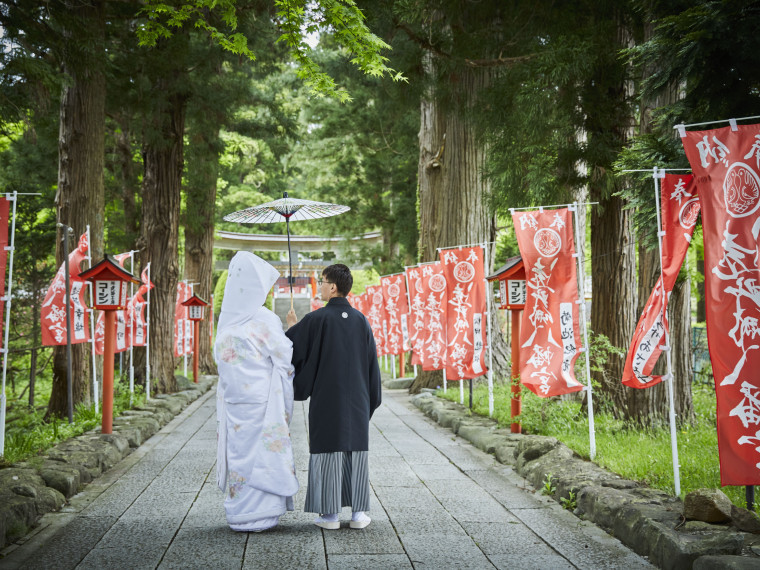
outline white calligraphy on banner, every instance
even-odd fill
[[[708,341],[716,386],[718,441],[722,485],[760,485],[760,434],[757,429],[760,424],[760,271],[760,143],[760,125],[738,125],[705,131],[683,132],[682,137],[685,151],[695,175],[702,211],[705,258],[705,279]]]

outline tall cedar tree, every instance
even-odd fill
[[[104,206],[104,149],[106,85],[105,76],[105,1],[94,0],[72,6],[55,3],[51,5],[51,21],[60,23],[61,64],[65,79],[60,103],[58,192],[56,196],[57,218],[59,222],[72,228],[77,238],[90,226],[90,254],[95,262],[103,257]],[[72,346],[72,376],[73,406],[90,400],[90,346],[84,343]],[[67,360],[65,347],[55,347],[53,387],[48,407],[47,416],[64,416],[67,409]],[[57,240],[56,259],[59,264],[64,262],[64,249],[62,241]],[[69,246],[70,252],[76,244],[76,239]]]

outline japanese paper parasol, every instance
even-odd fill
[[[288,242],[289,276],[288,280],[290,286],[291,310],[293,307],[292,272],[292,262],[290,241],[289,222],[329,217],[349,211],[350,207],[342,205],[298,199],[289,197],[285,191],[282,198],[256,206],[234,212],[223,217],[225,221],[244,223],[271,223],[280,222],[283,218],[286,222]]]

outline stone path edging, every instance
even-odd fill
[[[559,502],[574,493],[577,506],[573,513],[596,524],[657,566],[664,569],[699,568],[760,568],[760,554],[752,544],[760,544],[759,536],[745,533],[729,526],[684,521],[682,500],[623,478],[579,457],[565,445],[551,437],[511,433],[491,419],[473,415],[463,406],[424,392],[411,398],[411,402],[426,415],[483,451],[493,454],[499,462],[510,466],[537,489],[542,489],[549,476],[555,491],[551,497]]]
[[[0,549],[25,534],[46,513],[58,510],[85,485],[115,465],[159,430],[190,404],[213,387],[217,376],[200,376],[199,382],[182,391],[173,394],[156,396],[137,408],[125,412],[113,420],[113,434],[101,434],[99,428],[60,443],[38,456],[4,469],[0,469]]]

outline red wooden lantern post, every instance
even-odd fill
[[[181,304],[188,307],[188,317],[194,324],[193,355],[193,374],[194,382],[198,383],[199,351],[199,330],[200,322],[203,318],[203,308],[210,304],[194,294]]]
[[[505,265],[487,279],[491,281],[498,279],[501,302],[500,309],[511,310],[511,359],[512,363],[511,408],[511,415],[512,419],[511,428],[511,433],[521,433],[521,424],[515,419],[521,414],[521,389],[518,381],[520,364],[519,347],[521,313],[524,308],[527,294],[525,270],[524,265],[520,257],[514,257],[507,260]]]
[[[103,377],[102,434],[112,434],[113,412],[113,384],[115,341],[115,311],[125,309],[127,305],[129,283],[139,283],[131,274],[106,255],[104,259],[89,269],[81,273],[80,277],[93,283],[93,308],[103,310],[105,319]]]

